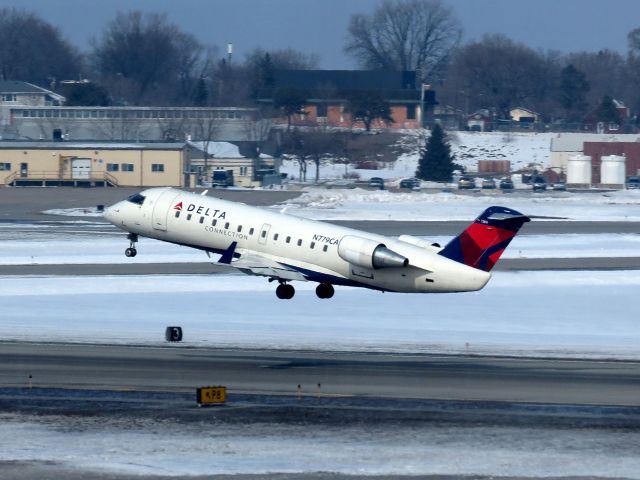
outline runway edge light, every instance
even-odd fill
[[[205,387],[198,387],[197,390],[196,400],[199,407],[207,405],[211,405],[222,404],[226,403],[226,398],[227,394],[226,390],[226,386],[207,386]]]

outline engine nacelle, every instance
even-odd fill
[[[421,248],[437,252],[438,252],[443,248],[437,243],[431,242],[427,240],[422,239],[409,235],[399,235],[398,240]]]
[[[344,260],[352,264],[365,268],[373,269],[405,267],[408,265],[408,259],[389,249],[383,244],[376,241],[356,236],[344,236],[340,241],[338,247],[338,254]]]

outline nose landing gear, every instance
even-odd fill
[[[332,298],[335,292],[335,291],[332,285],[328,283],[320,283],[316,288],[316,295],[321,299],[325,299]]]
[[[295,294],[295,290],[293,286],[288,284],[284,283],[281,282],[276,289],[276,294],[279,299],[292,299]]]
[[[127,235],[127,239],[131,240],[130,241],[130,247],[125,250],[125,256],[128,257],[134,257],[137,255],[137,251],[135,247],[135,245],[138,240],[138,235],[136,234],[131,233]]]

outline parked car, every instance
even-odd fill
[[[501,179],[499,184],[499,188],[503,190],[510,190],[514,189],[514,184],[511,178],[506,177]]]
[[[552,184],[552,189],[555,191],[566,191],[566,183],[564,182],[556,182]]]
[[[546,180],[542,177],[535,177],[532,181],[531,183],[533,191],[544,191],[547,189],[547,185]]]
[[[640,177],[636,176],[628,176],[626,182],[626,188],[629,189],[640,189]]]
[[[496,189],[496,183],[494,179],[490,178],[486,178],[482,180],[481,187],[483,189]]]
[[[382,190],[384,189],[384,179],[380,177],[371,177],[368,183],[368,186],[374,188]]]
[[[419,188],[420,186],[420,180],[416,178],[407,178],[409,179],[404,179],[400,181],[399,187],[402,188],[406,188],[410,189]]]
[[[474,178],[469,176],[461,176],[458,181],[458,189],[473,189],[476,187]]]

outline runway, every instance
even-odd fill
[[[24,387],[30,383],[36,387],[60,388],[186,391],[201,385],[225,385],[234,393],[296,395],[297,385],[301,385],[301,392],[306,395],[359,396],[440,400],[622,406],[640,406],[640,362],[563,360],[498,357],[451,356],[252,350],[225,350],[174,346],[160,347],[17,343],[2,343],[0,358],[0,387]]]

